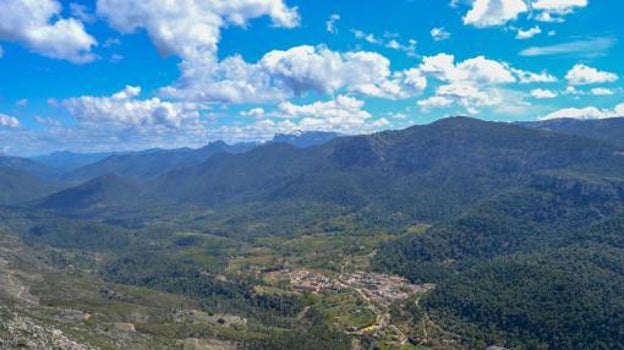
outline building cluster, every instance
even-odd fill
[[[345,284],[353,288],[361,290],[365,294],[372,300],[388,304],[406,299],[411,295],[418,293],[423,293],[431,290],[434,286],[429,284],[421,285],[410,284],[407,279],[397,276],[392,276],[384,274],[357,272],[344,276],[343,280]]]
[[[310,271],[306,269],[300,269],[294,271],[289,274],[290,282],[294,289],[302,291],[319,292],[330,289],[335,289],[336,287],[335,283],[328,277],[322,274],[315,272]]]
[[[336,290],[348,288],[357,290],[362,294],[372,301],[386,304],[407,299],[410,295],[427,292],[435,286],[430,284],[418,285],[410,284],[408,280],[402,277],[376,273],[356,272],[335,277],[330,277],[320,272],[307,269],[296,269],[294,270],[286,270],[272,271],[265,274],[265,277],[275,281],[280,280],[287,280],[294,290],[318,293],[329,290]]]

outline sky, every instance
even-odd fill
[[[588,119],[624,116],[624,49],[619,41],[624,33],[621,17],[624,2],[611,0],[365,0],[0,0],[0,153],[28,156],[66,150],[77,152],[125,151],[152,148],[199,147],[217,139],[228,142],[263,141],[278,133],[300,131],[335,131],[346,134],[361,134],[428,123],[447,116],[462,115],[496,121],[542,120],[566,117]]]

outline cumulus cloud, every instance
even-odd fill
[[[550,74],[545,71],[538,73],[511,68],[511,70],[517,77],[520,83],[524,84],[537,83],[553,83],[559,81],[556,77]]]
[[[182,103],[162,101],[158,98],[154,98],[143,100],[137,98],[141,92],[141,87],[128,86],[123,90],[108,97],[83,96],[64,100],[63,105],[78,121],[81,126],[93,128],[133,129],[141,132],[146,130],[155,131],[168,129],[175,130],[197,126],[199,121],[201,106],[190,103]]]
[[[524,40],[532,38],[537,35],[542,33],[542,29],[538,26],[536,26],[526,30],[518,29],[516,29],[517,32],[516,39],[520,40]]]
[[[334,99],[327,101],[319,101],[309,104],[300,105],[289,102],[280,103],[275,111],[266,112],[266,117],[274,117],[259,120],[251,124],[241,126],[231,125],[222,126],[210,133],[221,135],[219,137],[231,140],[242,141],[269,139],[276,133],[286,133],[296,131],[332,131],[347,134],[353,134],[377,131],[391,124],[386,118],[374,119],[370,113],[363,109],[364,101],[345,95],[339,95]]]
[[[21,125],[18,119],[12,116],[0,113],[0,128],[4,128],[11,129],[17,128]]]
[[[283,117],[292,118],[314,119],[319,119],[315,124],[327,123],[326,127],[332,129],[337,128],[350,129],[359,127],[364,123],[366,119],[370,119],[372,115],[361,108],[364,106],[364,101],[351,97],[343,95],[339,95],[335,100],[325,102],[320,101],[307,105],[297,105],[290,102],[284,102],[279,104],[277,114]],[[305,123],[312,123],[311,119]]]
[[[430,32],[430,33],[432,37],[435,41],[441,41],[449,39],[451,36],[450,32],[448,32],[445,28],[441,27],[434,27]]]
[[[252,19],[268,15],[276,26],[290,28],[299,25],[299,16],[297,8],[290,8],[285,5],[282,0],[217,0],[213,1],[191,0],[182,0],[178,2],[173,2],[169,0],[99,0],[97,4],[97,13],[108,21],[111,27],[123,33],[132,33],[139,29],[145,29],[156,46],[163,55],[175,54],[186,60],[195,60],[210,59],[214,61],[222,27],[229,25],[244,26]]]
[[[587,7],[588,3],[588,0],[534,0],[532,3],[532,8],[535,10],[539,10],[551,14],[563,15],[568,14],[572,12],[577,8]]]
[[[464,24],[481,28],[506,25],[509,22],[518,19],[519,15],[528,14],[530,18],[543,22],[564,22],[564,16],[571,14],[578,8],[586,7],[588,4],[588,0],[474,0],[470,9],[463,19]],[[536,34],[534,29],[523,34],[532,36]],[[519,33],[521,39],[524,36]],[[457,2],[451,3],[457,5]]]
[[[239,56],[229,57],[220,62],[213,73],[190,77],[181,81],[178,85],[163,89],[164,95],[200,101],[213,101],[229,103],[241,103],[277,101],[313,93],[320,95],[346,91],[375,97],[394,98],[405,98],[421,92],[426,86],[426,79],[413,71],[391,72],[390,61],[385,57],[377,53],[362,51],[345,53],[333,51],[324,46],[299,46],[286,50],[275,50],[268,53],[256,63],[248,63]]]
[[[495,26],[503,25],[512,20],[517,19],[520,14],[527,12],[529,8],[524,0],[475,0],[470,10],[463,19],[464,24],[481,28]]]
[[[417,105],[424,111],[428,111],[432,109],[449,107],[454,104],[454,100],[448,97],[444,96],[432,96],[423,100],[417,101]]]
[[[542,22],[553,23],[561,23],[565,21],[564,16],[574,13],[575,9],[586,7],[588,4],[588,0],[534,0],[531,4],[532,8],[535,13],[534,19]]]
[[[508,63],[496,61],[480,56],[468,59],[457,63],[453,55],[443,53],[435,56],[424,57],[418,69],[425,76],[441,81],[443,84],[437,87],[434,95],[428,98],[417,102],[418,106],[425,111],[436,108],[444,108],[456,105],[461,107],[470,114],[478,114],[481,108],[500,106],[503,102],[515,106],[517,111],[529,104],[524,101],[525,95],[514,93],[501,87],[513,83],[553,82],[557,79],[546,72],[536,73],[513,68]]]
[[[435,56],[428,56],[423,58],[423,62],[419,67],[421,71],[438,79],[443,81],[454,82],[468,82],[480,85],[485,85],[509,83],[514,83],[516,79],[507,65],[493,60],[488,59],[483,56],[478,56],[455,64],[455,56],[443,53]]]
[[[562,93],[565,95],[569,95],[576,96],[586,95],[586,93],[584,91],[580,90],[573,86],[567,86],[563,91]]]
[[[284,100],[312,93],[318,94],[353,93],[386,98],[405,98],[419,92],[427,85],[423,77],[416,79],[405,72],[391,72],[389,60],[380,54],[369,52],[336,52],[322,46],[300,46],[285,50],[273,50],[256,62],[247,62],[239,54],[218,60],[217,52],[222,28],[229,25],[246,26],[251,19],[263,16],[269,16],[276,26],[291,28],[299,24],[297,8],[288,7],[283,0],[261,0],[213,1],[185,0],[175,4],[167,0],[99,0],[96,12],[108,21],[111,27],[122,33],[130,33],[144,28],[162,55],[178,55],[181,59],[181,77],[174,83],[159,90],[162,97],[203,102],[232,103],[255,103]],[[415,50],[415,41],[405,45],[392,45],[397,49],[403,50],[409,53]],[[356,35],[372,42],[380,40],[371,35],[355,31]],[[330,22],[338,20],[338,15],[330,17]],[[330,24],[329,30],[336,29]]]
[[[555,98],[559,95],[556,91],[545,89],[532,89],[530,93],[534,98],[539,99],[551,99]]]
[[[87,33],[82,22],[74,18],[62,18],[62,7],[59,1],[55,0],[5,0],[0,2],[0,40],[17,42],[25,46],[34,52],[52,58],[66,60],[76,63],[84,63],[92,61],[97,57],[90,51],[97,43],[96,39]]]
[[[540,118],[540,120],[548,120],[564,118],[583,119],[602,119],[618,117],[624,117],[624,102],[616,106],[612,109],[603,109],[593,106],[582,108],[567,108],[558,110]]]
[[[587,66],[583,64],[577,64],[567,73],[565,77],[569,84],[574,85],[585,85],[602,83],[616,82],[619,78],[617,74],[609,72],[601,71],[595,68]]]

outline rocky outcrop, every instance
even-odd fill
[[[619,200],[624,199],[624,180],[600,177],[590,175],[580,174],[543,173],[535,176],[532,181],[532,185],[540,190],[544,190],[561,194],[566,194],[582,198],[601,200]]]

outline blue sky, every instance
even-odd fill
[[[218,138],[231,142],[269,139],[274,133],[301,130],[331,130],[353,135],[426,123],[452,115],[467,115],[488,120],[508,121],[559,118],[605,118],[624,115],[622,26],[618,17],[624,12],[624,4],[617,1],[579,0],[315,0],[174,0],[0,0],[0,152],[24,156],[62,150],[83,152],[200,146]]]

